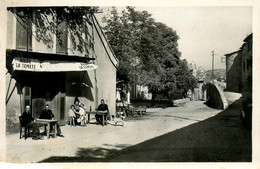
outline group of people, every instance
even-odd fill
[[[87,123],[86,109],[84,105],[84,103],[80,102],[78,98],[75,98],[74,104],[72,105],[71,106],[69,112],[68,111],[69,117],[69,122],[70,126],[75,126],[76,123],[80,123],[81,126],[85,126]],[[101,103],[96,110],[98,111],[102,111],[106,114],[104,116],[106,121],[107,118],[107,114],[109,113],[109,110],[107,104],[106,105],[103,98],[101,101]],[[101,124],[103,124],[102,117],[102,115],[100,115],[96,114],[95,117],[97,122]],[[105,121],[105,125],[106,124],[108,123]]]
[[[86,115],[85,110],[86,112],[86,109],[83,102],[80,103],[78,98],[75,98],[74,104],[72,105],[71,106],[69,112],[68,111],[69,116],[69,120],[70,126],[75,126],[75,123],[79,122],[81,126],[85,126],[87,122]]]
[[[40,129],[39,131],[40,124],[36,123],[35,120],[36,122],[35,118],[33,118],[31,113],[30,110],[30,106],[28,105],[26,105],[25,110],[21,116],[22,120],[22,126],[23,126],[34,129],[33,130],[32,135],[32,139],[35,140],[42,139],[42,136],[40,134]],[[54,119],[54,115],[51,110],[49,104],[47,104],[46,103],[45,108],[41,113],[39,119],[47,119],[49,120]],[[57,122],[57,135],[63,137],[59,124]],[[52,131],[54,127],[54,124],[51,124],[50,126],[50,130]],[[45,133],[46,131],[46,124],[45,127]]]
[[[74,104],[70,106],[69,115],[69,119],[70,125],[76,126],[75,125],[76,122],[79,122],[81,126],[82,126],[86,125],[87,121],[86,114],[86,110],[84,106],[84,103],[80,103],[78,98],[75,98]],[[36,140],[38,139],[42,139],[42,137],[40,134],[40,129],[39,131],[40,124],[36,123],[35,117],[34,119],[30,111],[30,106],[26,104],[25,111],[21,116],[22,120],[22,126],[28,127],[33,129],[32,135],[32,139]],[[54,119],[54,115],[51,110],[49,104],[45,104],[45,108],[41,113],[38,119],[47,119],[49,120]],[[107,104],[106,105],[103,99],[102,99],[100,104],[96,110],[104,112],[105,125],[107,125],[106,119],[109,112],[109,110]],[[101,124],[103,124],[102,117],[102,115],[96,114],[95,117],[97,122]],[[58,122],[57,125],[57,135],[63,137],[63,136]],[[54,124],[51,123],[50,128],[51,132],[54,128]],[[46,124],[45,126],[45,133],[46,131]]]

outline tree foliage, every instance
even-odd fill
[[[37,41],[41,41],[45,44],[50,48],[53,48],[53,44],[54,44],[52,35],[55,34],[60,45],[64,45],[62,43],[61,35],[64,34],[64,30],[58,29],[61,24],[66,25],[67,30],[73,46],[73,49],[79,50],[79,51],[83,52],[86,47],[93,47],[93,41],[91,37],[90,32],[85,24],[87,23],[91,24],[91,14],[99,11],[99,7],[15,7],[11,7],[7,10],[11,12],[16,16],[18,22],[29,32],[35,37]],[[29,24],[35,24],[35,32],[32,31],[32,26]]]
[[[134,7],[128,7],[119,14],[116,8],[113,7],[109,14],[103,18],[103,22],[106,24],[103,28],[110,44],[119,60],[119,67],[117,73],[118,80],[123,80],[127,83],[133,83],[141,85],[146,85],[153,94],[162,93],[170,97],[173,97],[173,91],[178,90],[185,92],[196,83],[195,78],[192,76],[185,60],[180,60],[181,54],[178,49],[178,41],[179,37],[173,29],[160,22],[156,22],[147,11],[136,11]]]
[[[107,16],[103,18],[105,33],[111,46],[119,60],[119,67],[117,73],[118,80],[123,80],[126,84],[133,83],[148,86],[150,91],[154,94],[161,93],[172,98],[175,90],[185,92],[195,84],[195,80],[188,68],[186,61],[180,59],[181,54],[178,49],[178,41],[179,37],[173,29],[162,23],[155,21],[147,11],[136,11],[134,7],[128,7],[119,14],[114,7]],[[18,22],[21,22],[24,27],[34,35],[37,40],[42,42],[52,48],[54,44],[52,35],[55,34],[60,45],[62,45],[62,35],[65,31],[59,28],[60,25],[65,24],[74,49],[87,52],[89,48],[93,48],[94,43],[93,38],[88,29],[87,23],[91,26],[93,13],[100,11],[99,7],[20,7],[16,8],[8,8],[17,18]],[[31,24],[34,24],[36,29],[33,33]]]

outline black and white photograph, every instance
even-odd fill
[[[1,161],[13,164],[95,163],[167,163],[227,163],[249,163],[256,162],[253,138],[257,138],[252,131],[260,132],[255,127],[253,100],[253,82],[255,83],[253,72],[253,62],[259,59],[254,54],[254,37],[258,35],[254,30],[253,5],[192,5],[188,6],[160,5],[90,5],[86,4],[80,5],[71,3],[63,5],[7,5],[4,9],[4,51],[1,56],[3,75],[2,80],[5,86],[2,91],[4,108],[2,113],[5,143],[5,157]]]

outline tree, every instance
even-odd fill
[[[127,84],[133,83],[148,86],[153,95],[153,101],[156,95],[160,93],[172,98],[171,91],[180,90],[186,91],[192,84],[186,62],[180,60],[181,54],[178,49],[178,36],[176,31],[162,23],[155,21],[147,11],[135,11],[134,7],[128,7],[119,14],[116,8],[112,8],[111,12],[107,16],[103,18],[103,22],[107,24],[104,27],[105,33],[111,46],[119,60],[119,67],[117,71],[117,76],[118,80],[122,80]],[[18,8],[7,8],[14,14],[24,27],[28,29],[32,28],[29,24],[34,24],[36,29],[35,34],[29,30],[38,41],[41,41],[52,48],[54,43],[51,35],[55,34],[60,45],[63,45],[62,36],[63,30],[58,27],[65,24],[74,49],[82,52],[84,51],[88,52],[94,46],[93,37],[88,29],[87,23],[91,26],[93,13],[100,11],[98,7],[20,7]]]
[[[179,37],[173,29],[160,22],[156,22],[147,11],[135,11],[134,7],[128,7],[119,14],[114,6],[111,11],[107,16],[103,18],[103,22],[106,24],[103,28],[110,44],[119,60],[119,67],[117,73],[118,80],[123,80],[127,83],[131,83],[148,86],[153,95],[153,102],[155,99],[155,95],[161,93],[172,98],[171,91],[180,90],[187,91],[187,88],[191,87],[194,82],[186,61],[181,61],[180,58],[181,54],[178,49],[178,42]]]

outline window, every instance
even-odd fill
[[[28,96],[30,95],[30,88],[29,87],[25,87],[25,95]]]
[[[18,50],[31,51],[32,51],[32,23],[31,21],[27,22],[19,18],[17,18],[16,31],[16,47]]]

